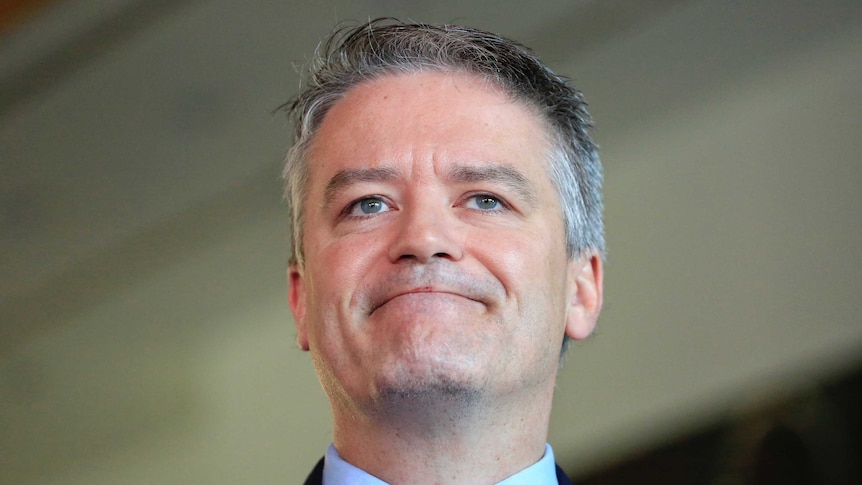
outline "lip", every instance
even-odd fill
[[[426,286],[422,286],[403,291],[398,291],[390,295],[372,307],[372,308],[369,314],[373,314],[377,310],[392,301],[400,297],[414,294],[433,293],[455,296],[483,304],[485,303],[482,301],[459,292],[451,290]]]

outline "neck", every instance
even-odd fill
[[[553,390],[553,384],[545,392],[531,395],[528,399],[485,398],[481,396],[446,393],[408,393],[388,396],[383,400],[359,409],[335,409],[335,448],[346,461],[389,483],[496,483],[537,462],[544,454]]]

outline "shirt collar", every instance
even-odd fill
[[[334,445],[330,445],[325,456],[323,475],[323,485],[388,485],[387,483],[375,477],[343,460],[335,449]],[[555,461],[553,451],[550,445],[546,444],[544,456],[540,460],[529,467],[501,481],[496,485],[557,485]]]

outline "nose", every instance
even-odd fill
[[[424,203],[401,211],[398,231],[389,249],[389,255],[392,262],[408,260],[414,260],[421,263],[428,263],[438,257],[455,261],[462,259],[464,238],[462,226],[463,222],[457,219],[448,206],[443,204]]]

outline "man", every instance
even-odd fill
[[[525,47],[492,34],[463,27],[401,24],[390,20],[379,20],[337,33],[322,48],[306,89],[288,106],[296,121],[296,140],[285,161],[286,197],[291,214],[293,252],[289,270],[289,301],[297,327],[298,345],[310,353],[334,417],[334,442],[306,483],[421,484],[570,483],[557,467],[546,440],[556,375],[564,343],[590,335],[601,307],[603,238],[600,189],[601,170],[582,96],[539,62]]]

